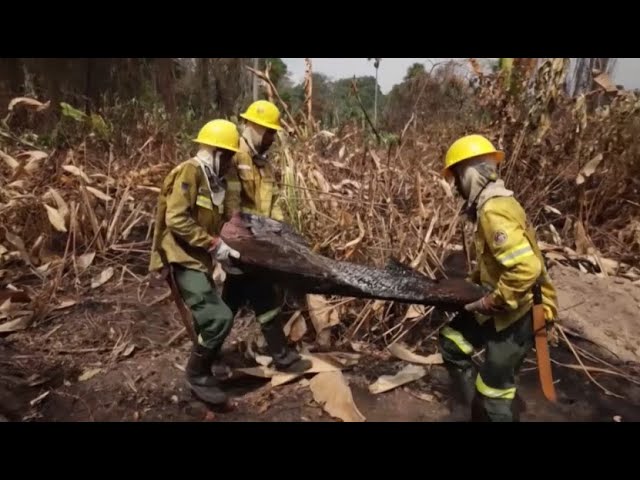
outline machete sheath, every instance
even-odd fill
[[[194,344],[197,343],[197,338],[193,324],[193,318],[190,310],[184,302],[180,293],[175,277],[173,267],[168,261],[164,252],[160,247],[159,249],[159,253],[164,266],[162,276],[164,276],[170,287],[172,298],[178,309],[180,318],[190,338]]]
[[[533,288],[533,328],[534,332],[536,353],[540,382],[543,393],[548,400],[555,403],[557,399],[553,380],[551,363],[547,335],[546,321],[542,299],[542,295],[540,283],[537,281]]]

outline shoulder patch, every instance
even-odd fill
[[[182,190],[186,192],[187,191],[189,190],[190,186],[188,183],[184,182],[182,182],[181,185]]]
[[[508,238],[507,233],[502,230],[498,230],[494,233],[493,240],[494,244],[497,246],[501,246],[505,244]]]

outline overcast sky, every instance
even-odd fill
[[[357,76],[372,75],[376,74],[372,63],[365,58],[312,58],[314,71],[325,74],[334,79]],[[409,66],[414,63],[424,63],[428,71],[432,64],[449,60],[451,58],[383,58],[380,63],[379,74],[380,89],[386,94],[396,84],[401,82]],[[613,75],[613,79],[617,84],[621,84],[628,88],[640,88],[640,58],[618,58]],[[298,82],[302,80],[304,75],[304,58],[282,58],[290,71],[293,82]]]

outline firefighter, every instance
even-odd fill
[[[240,116],[245,120],[241,127],[240,152],[235,155],[234,160],[240,184],[240,200],[242,212],[268,217],[278,221],[284,221],[283,212],[277,203],[278,197],[274,168],[268,156],[268,151],[275,139],[277,131],[281,130],[279,109],[272,103],[262,99],[251,104]],[[307,371],[311,366],[311,362],[302,358],[295,349],[290,348],[283,330],[283,314],[284,292],[282,288],[267,280],[254,275],[227,275],[223,292],[223,298],[235,315],[240,308],[247,303],[253,309],[275,366],[279,370],[294,372]]]
[[[519,410],[515,408],[516,378],[526,355],[532,349],[534,342],[532,310],[533,296],[532,289],[538,285],[541,289],[546,321],[551,322],[557,317],[557,295],[546,269],[543,257],[538,247],[534,230],[528,222],[523,208],[497,174],[497,166],[504,158],[504,153],[495,149],[489,140],[479,135],[468,135],[457,140],[450,146],[444,161],[444,177],[455,181],[456,189],[466,202],[465,206],[467,218],[475,224],[475,244],[476,266],[469,280],[485,287],[486,295],[479,300],[465,306],[439,334],[439,343],[448,372],[461,391],[466,412],[471,405],[471,421],[519,421]],[[476,372],[472,358],[473,350],[486,347],[484,362]]]
[[[239,210],[239,192],[230,191],[233,187],[227,185],[225,174],[232,171],[233,155],[239,151],[239,133],[237,127],[227,120],[216,119],[203,126],[195,140],[199,147],[196,155],[174,167],[164,180],[159,196],[149,270],[153,272],[162,271],[164,275],[171,275],[171,281],[175,282],[179,294],[192,313],[197,340],[192,349],[186,369],[187,380],[194,393],[203,401],[214,404],[225,403],[226,396],[219,386],[220,379],[228,377],[231,371],[220,362],[220,353],[223,342],[231,328],[233,320],[231,309],[222,301],[212,281],[212,274],[216,261],[226,266],[232,258],[239,258],[239,253],[227,245],[219,236],[223,223],[233,212]]]

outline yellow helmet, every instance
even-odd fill
[[[504,159],[504,152],[497,150],[489,140],[482,136],[474,134],[462,137],[457,140],[452,144],[447,152],[444,163],[443,175],[448,178],[452,175],[450,169],[454,165],[466,160],[483,155],[491,154],[498,164]]]
[[[250,105],[245,112],[240,115],[242,118],[267,128],[275,130],[282,130],[280,123],[280,112],[276,105],[266,100],[258,100]]]
[[[204,125],[199,132],[198,137],[193,141],[203,144],[228,150],[235,152],[239,152],[239,133],[235,124],[229,121],[222,119],[217,119],[209,122]]]

